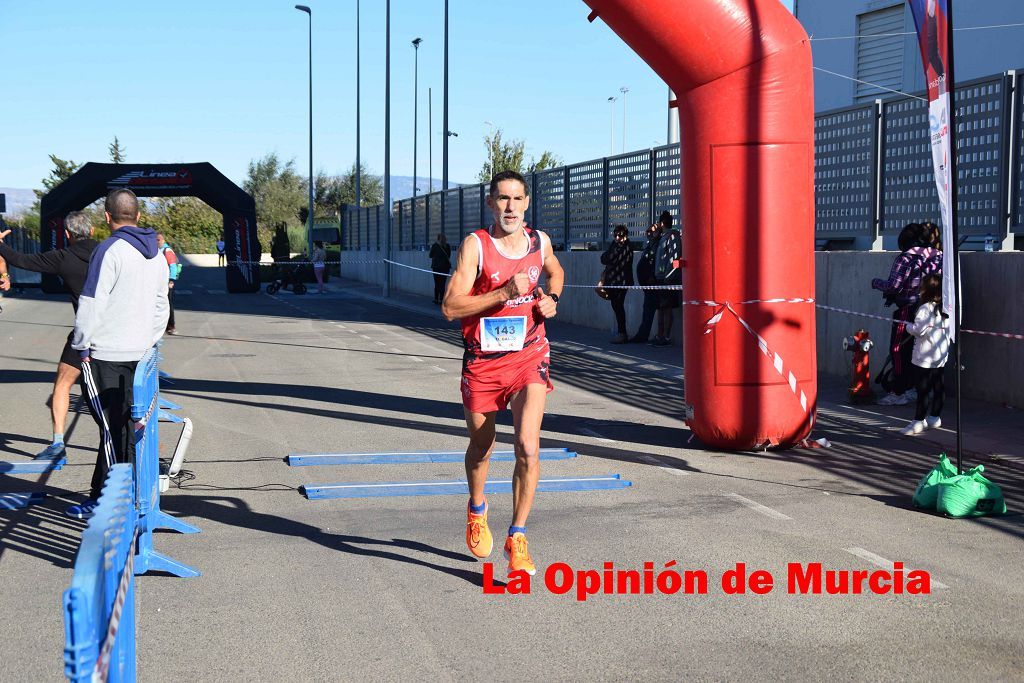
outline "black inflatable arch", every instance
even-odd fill
[[[261,248],[257,238],[255,204],[252,197],[208,163],[166,164],[115,164],[90,162],[44,196],[41,201],[40,243],[43,250],[63,248],[67,244],[62,222],[68,213],[82,209],[114,189],[129,188],[139,196],[196,196],[223,215],[223,237],[227,256],[226,287],[229,292],[259,292],[258,264]],[[62,291],[63,287],[56,276],[43,276],[42,289],[50,293]]]

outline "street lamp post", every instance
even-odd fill
[[[443,51],[444,55],[443,62],[443,129],[445,133],[443,137],[442,190],[448,190],[448,137],[453,135],[448,129],[449,124],[448,115],[448,11],[449,1],[445,0],[444,5],[444,42]]]
[[[622,127],[622,146],[621,151],[625,154],[626,146],[626,95],[629,91],[628,87],[624,86],[620,88],[620,93],[622,93],[623,106]]]
[[[360,148],[360,0],[356,0],[356,142],[355,155],[356,159],[355,190],[355,201],[357,209],[361,207],[361,171]]]
[[[392,256],[392,218],[393,206],[390,195],[390,158],[390,16],[391,0],[386,0],[385,55],[385,111],[384,134],[384,176],[383,199],[385,206],[385,258],[389,261]],[[390,297],[391,287],[391,266],[387,261],[383,264],[384,274],[383,293],[385,297]]]
[[[418,49],[423,40],[418,37],[410,42],[414,48],[415,57],[414,58],[414,139],[413,162],[413,196],[415,200],[418,191],[417,168],[417,145],[418,123]],[[414,203],[413,215],[415,216],[415,201]],[[415,217],[413,220],[415,226]]]
[[[428,86],[428,181],[429,193],[433,193],[432,180],[432,89]]]
[[[614,104],[617,100],[617,98],[611,95],[607,100],[610,106],[610,138],[609,136],[610,144],[610,155],[614,155]]]
[[[308,184],[309,188],[308,199],[307,234],[307,254],[312,255],[313,249],[313,221],[314,199],[313,156],[312,89],[312,53],[311,49],[312,37],[311,28],[312,24],[311,9],[304,5],[296,5],[295,8],[308,14],[309,20],[309,177]]]

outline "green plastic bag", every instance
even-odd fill
[[[938,466],[931,470],[919,483],[913,497],[914,507],[932,510],[936,510],[939,493],[939,483],[958,475],[957,469],[951,463],[944,452],[940,456]]]
[[[939,483],[939,493],[937,503],[938,512],[953,517],[981,516],[991,514],[1006,514],[1006,507],[1004,498],[1000,488],[981,474],[984,470],[984,465],[979,465],[965,474],[952,477]]]

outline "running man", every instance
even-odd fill
[[[490,556],[494,541],[487,524],[488,506],[484,494],[490,458],[495,442],[495,420],[497,412],[511,406],[514,425],[516,462],[513,477],[513,517],[504,546],[509,572],[521,570],[532,576],[536,570],[527,548],[526,525],[539,478],[540,431],[547,393],[553,389],[549,376],[550,350],[545,334],[545,320],[555,316],[564,278],[563,270],[553,252],[548,235],[525,226],[524,217],[530,201],[527,183],[519,173],[507,171],[496,174],[490,182],[487,204],[495,219],[490,227],[476,230],[461,243],[455,268],[447,287],[442,309],[447,320],[460,319],[465,347],[461,389],[470,442],[464,457],[470,494],[467,516],[466,542],[474,556],[481,559]],[[549,293],[538,286],[542,272],[546,278]]]

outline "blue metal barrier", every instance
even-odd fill
[[[139,575],[152,571],[163,571],[179,577],[193,577],[201,575],[199,571],[153,550],[153,530],[166,529],[184,533],[199,533],[200,529],[168,515],[160,510],[160,495],[159,482],[160,468],[158,444],[159,426],[159,381],[163,374],[159,369],[159,354],[155,346],[139,362],[134,374],[132,416],[136,422],[136,463],[137,497],[139,516],[139,534],[135,573]]]
[[[65,634],[65,675],[75,683],[96,680],[118,682],[135,680],[136,667],[134,577],[132,564],[138,523],[132,467],[128,464],[116,464],[110,470],[93,516],[84,532],[75,563],[71,586],[63,595]]]

